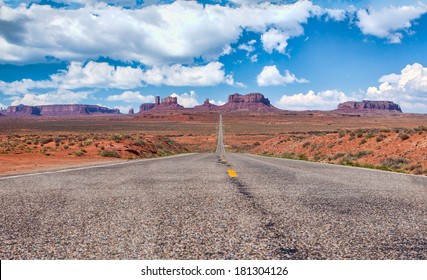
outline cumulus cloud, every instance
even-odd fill
[[[59,85],[59,87],[67,89],[72,89],[85,87],[104,88],[116,88],[125,89],[134,88],[142,85],[141,81],[143,77],[143,71],[139,68],[112,66],[105,62],[101,63],[90,61],[85,65],[79,62],[71,62],[71,63],[67,70],[57,74],[51,75],[51,81]]]
[[[275,104],[278,108],[290,110],[329,110],[336,109],[337,105],[342,102],[349,101],[351,98],[347,96],[344,92],[336,90],[327,90],[319,92],[315,92],[311,90],[306,93],[300,93],[288,96],[289,95],[283,95]]]
[[[171,66],[156,66],[146,71],[143,76],[143,80],[148,84],[157,85],[182,86],[211,86],[223,83],[234,85],[234,79],[231,74],[227,75],[223,69],[223,64],[219,62],[212,62],[203,66],[185,66],[176,64]]]
[[[101,56],[124,61],[138,61],[148,66],[191,63],[195,57],[202,57],[208,60],[214,60],[224,53],[224,46],[237,42],[244,30],[260,33],[264,33],[270,26],[289,37],[301,35],[304,31],[302,26],[312,14],[316,7],[311,1],[298,1],[292,4],[275,4],[266,3],[249,7],[245,5],[236,7],[215,5],[204,5],[195,1],[176,1],[171,4],[145,6],[138,9],[130,9],[99,3],[89,4],[76,9],[56,9],[47,5],[21,5],[14,8],[4,5],[0,6],[2,20],[14,28],[0,30],[0,61],[5,62],[24,63],[41,61],[50,56],[69,61],[83,61]]]
[[[366,94],[366,99],[377,100],[389,100],[398,103],[405,112],[427,112],[427,68],[417,62],[411,65],[407,65],[404,69],[402,69],[400,74],[392,74],[383,76],[378,80],[381,84],[377,87],[369,87]]]
[[[17,95],[30,94],[34,89],[41,90],[51,89],[62,90],[71,90],[88,88],[101,89],[110,88],[127,89],[131,89],[143,86],[148,84],[153,85],[184,86],[213,86],[223,83],[238,87],[243,84],[235,82],[232,74],[226,74],[223,68],[224,64],[217,62],[212,62],[206,65],[200,66],[185,66],[176,64],[169,66],[158,66],[143,70],[140,68],[113,66],[104,62],[102,63],[91,61],[85,64],[78,62],[71,62],[67,69],[63,70],[56,74],[51,75],[49,80],[36,81],[29,79],[24,79],[19,81],[9,82],[0,81],[0,92],[9,95]],[[121,98],[142,98],[128,92]],[[114,98],[119,98],[119,96],[114,96]]]
[[[280,53],[284,54],[287,46],[287,41],[290,37],[289,35],[284,32],[281,31],[274,28],[271,28],[261,36],[261,41],[263,45],[264,50],[269,53],[271,54],[274,50],[278,51]]]
[[[190,93],[184,93],[180,95],[179,95],[175,93],[171,94],[172,97],[177,97],[177,99],[178,103],[186,108],[193,107],[199,105],[200,105],[197,100],[197,95],[195,91],[190,91]]]
[[[284,75],[281,74],[277,68],[275,64],[271,66],[265,66],[257,77],[257,84],[260,86],[273,86],[289,84],[296,83],[306,83],[309,81],[303,78],[298,78],[292,73],[288,70],[285,70],[285,71]]]
[[[358,22],[357,23],[358,26],[364,34],[372,35],[381,38],[387,38],[390,43],[400,43],[403,36],[402,31],[407,31],[412,25],[414,20],[418,18],[422,15],[427,12],[427,8],[424,4],[423,6],[401,6],[397,7],[393,6],[385,7],[378,10],[359,10],[357,13]]]
[[[137,102],[144,103],[150,103],[154,102],[154,98],[155,99],[153,95],[149,95],[145,96],[143,95],[138,91],[126,91],[118,95],[112,95],[107,97],[106,100],[109,101],[121,101],[129,103]]]

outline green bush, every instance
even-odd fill
[[[408,134],[404,133],[399,133],[398,136],[400,139],[404,141],[405,140],[409,139],[410,137]]]
[[[410,161],[408,159],[401,157],[397,158],[387,158],[383,160],[382,165],[383,166],[393,170],[402,169],[403,165],[408,164]]]
[[[121,157],[119,153],[117,151],[109,150],[100,150],[98,153],[99,156],[106,157],[110,157],[119,158]]]

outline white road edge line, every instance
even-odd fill
[[[164,159],[168,158],[172,158],[197,154],[198,153],[188,153],[184,154],[180,154],[171,156],[156,158],[150,158],[137,160],[133,160],[120,162],[110,163],[108,164],[94,165],[64,169],[49,171],[40,172],[15,175],[8,175],[0,177],[0,180],[12,179],[17,178],[35,176],[42,175],[59,173],[63,173],[73,171],[84,170],[89,169],[102,168],[114,166],[134,163],[151,161]]]

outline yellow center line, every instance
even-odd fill
[[[230,177],[232,178],[237,177],[237,173],[233,170],[231,169],[229,169],[227,170]]]

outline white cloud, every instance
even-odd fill
[[[251,62],[256,63],[254,62],[258,62],[258,55],[256,54],[252,55],[250,58]]]
[[[154,98],[155,99],[153,95],[144,96],[138,91],[126,91],[118,95],[112,95],[107,97],[106,100],[111,101],[121,101],[129,103],[137,102],[144,103],[150,103],[154,102]]]
[[[212,99],[211,99],[208,101],[212,104],[220,106],[224,105],[226,102],[220,100],[216,101]]]
[[[25,79],[8,83],[0,80],[0,92],[9,95],[18,95],[29,94],[34,89],[46,89],[69,90],[87,88],[107,88],[130,89],[140,87],[146,84],[157,85],[180,86],[213,86],[223,83],[235,86],[242,85],[238,82],[235,82],[232,74],[225,74],[222,63],[214,62],[201,66],[185,66],[177,64],[169,66],[156,66],[144,71],[140,68],[114,66],[104,63],[90,61],[85,65],[79,62],[71,62],[68,68],[57,74],[51,75],[49,80],[36,81],[29,79]]]
[[[224,47],[237,42],[244,30],[262,33],[270,26],[275,26],[275,30],[285,33],[287,37],[297,36],[303,33],[303,25],[317,8],[309,1],[301,1],[291,4],[273,4],[265,3],[261,5],[236,7],[215,5],[204,5],[195,1],[176,1],[171,4],[153,5],[132,10],[100,3],[89,4],[77,9],[56,9],[46,5],[21,5],[15,8],[4,5],[0,7],[2,19],[14,27],[0,31],[0,61],[7,62],[23,63],[43,61],[47,55],[70,61],[83,61],[101,56],[124,61],[138,61],[148,66],[159,65],[191,63],[195,57],[202,57],[208,60],[216,60],[224,51]]]
[[[288,70],[285,70],[285,74],[283,76],[279,71],[275,65],[272,66],[265,66],[261,72],[257,77],[257,84],[260,86],[274,86],[295,83],[305,83],[309,82],[306,79],[302,78],[298,78],[292,73]]]
[[[427,69],[417,62],[411,65],[407,65],[404,69],[402,69],[400,74],[392,74],[383,76],[378,80],[381,84],[377,87],[369,87],[366,93],[366,98],[373,100],[389,100],[399,104],[404,112],[427,112]]]
[[[263,43],[263,47],[265,51],[271,54],[274,50],[278,51],[280,53],[284,54],[287,46],[287,41],[290,37],[289,35],[284,32],[281,31],[274,28],[271,28],[261,36],[261,42]]]
[[[228,55],[232,53],[233,51],[234,53],[234,49],[228,44],[224,47],[223,48],[223,52],[222,50],[221,56],[226,55]]]
[[[347,96],[344,92],[336,90],[327,90],[316,93],[311,90],[305,94],[301,93],[289,96],[284,94],[275,104],[278,108],[290,110],[329,110],[336,109],[338,104],[350,100],[351,98]]]
[[[142,85],[141,81],[143,77],[143,71],[139,68],[113,66],[104,62],[102,63],[90,61],[85,65],[79,62],[71,62],[67,70],[62,72],[62,73],[51,75],[51,79],[54,83],[58,84],[60,88],[71,89],[86,87],[103,88],[113,88],[128,89],[137,87]]]
[[[427,9],[425,5],[420,6],[401,6],[397,7],[393,6],[385,7],[378,10],[359,10],[357,13],[358,20],[357,24],[361,31],[365,34],[371,35],[382,38],[387,38],[390,43],[400,43],[403,36],[402,31],[407,31],[412,25],[414,20],[418,18],[423,14],[427,12]]]
[[[325,14],[326,12],[327,18],[327,19],[331,19],[335,21],[342,21],[346,19],[347,15],[347,11],[342,9],[324,9]]]
[[[186,108],[194,107],[195,106],[199,105],[199,104],[196,98],[197,98],[197,95],[195,91],[190,91],[190,93],[184,93],[180,95],[174,93],[170,96],[174,97],[178,97],[177,98],[178,103]]]
[[[243,50],[244,50],[249,53],[253,52],[254,50],[255,52],[255,47],[251,46],[253,45],[246,44],[242,44],[238,46],[238,49]]]
[[[231,75],[225,75],[223,68],[223,64],[219,62],[212,62],[203,66],[188,66],[188,67],[176,64],[171,66],[156,66],[148,70],[144,74],[143,79],[146,83],[154,85],[184,86],[211,86],[223,83],[230,84]],[[234,82],[234,79],[231,84],[231,86]]]
[[[41,94],[31,93],[24,94],[22,97],[18,96],[13,96],[9,99],[12,100],[11,106],[15,106],[20,104],[31,105],[41,105],[64,104],[74,104],[79,103],[83,100],[89,98],[89,95],[93,92],[86,91],[76,92],[65,90],[59,90],[61,91],[50,92]]]

